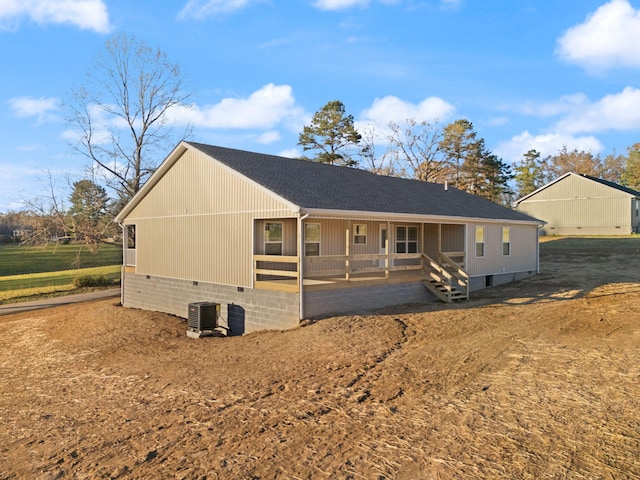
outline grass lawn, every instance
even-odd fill
[[[36,273],[62,271],[77,268],[84,268],[117,265],[122,265],[122,246],[113,244],[103,244],[96,254],[90,253],[84,246],[76,244],[67,245],[49,245],[45,247],[13,245],[0,245],[0,277]]]
[[[0,304],[31,300],[40,298],[80,292],[87,290],[78,288],[73,284],[76,278],[86,276],[100,276],[107,280],[105,287],[116,287],[120,276],[122,253],[121,245],[105,245],[96,254],[92,254],[79,245],[61,245],[42,247],[0,246]],[[81,268],[71,268],[78,262]]]

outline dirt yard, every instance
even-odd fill
[[[420,479],[515,478],[626,479],[640,476],[640,238],[555,240],[542,246],[542,274],[526,281],[473,294],[469,303],[413,305],[374,314],[329,318],[287,332],[266,332],[231,338],[187,338],[185,321],[171,316],[122,308],[113,299],[0,317],[0,479],[123,478],[232,479]]]

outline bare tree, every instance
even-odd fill
[[[390,122],[389,148],[388,153],[393,156],[398,165],[401,165],[402,176],[429,182],[441,182],[445,180],[449,165],[443,161],[440,146],[444,134],[437,124],[424,121],[419,122],[414,119],[408,119],[402,123]]]
[[[362,148],[360,154],[362,158],[362,165],[364,169],[378,175],[387,176],[401,176],[400,172],[398,171],[394,162],[394,156],[390,152],[388,148],[382,155],[379,155],[376,146],[378,137],[375,124],[369,124],[360,130]]]
[[[46,180],[43,180],[43,188],[40,195],[32,199],[25,201],[29,214],[30,224],[21,238],[22,242],[32,245],[44,245],[68,236],[68,228],[66,220],[66,214],[64,202],[56,193],[57,188],[53,176],[50,171],[46,171]]]
[[[168,122],[168,116],[173,109],[184,105],[193,92],[184,89],[180,70],[177,64],[170,63],[164,52],[154,49],[126,34],[118,34],[106,42],[104,53],[98,56],[93,67],[88,74],[87,85],[72,90],[71,97],[69,123],[80,131],[80,136],[72,148],[90,159],[104,177],[106,185],[115,191],[120,206],[127,202],[141,187],[155,169],[167,150],[188,135],[189,128],[176,136]]]

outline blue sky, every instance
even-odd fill
[[[533,147],[546,155],[556,153],[563,145],[602,154],[621,153],[640,139],[640,0],[499,0],[491,2],[468,0],[179,0],[171,2],[118,0],[0,0],[0,141],[0,212],[21,208],[22,203],[44,193],[49,171],[58,191],[64,191],[68,180],[81,179],[88,162],[69,148],[70,126],[65,123],[64,100],[74,86],[83,85],[92,61],[113,33],[125,32],[166,53],[183,71],[185,84],[195,89],[187,119],[194,126],[193,141],[276,154],[299,155],[298,134],[314,113],[330,100],[341,100],[360,126],[375,124],[377,128],[409,118],[447,123],[463,117],[471,121],[489,149],[511,164]]]

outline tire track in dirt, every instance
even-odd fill
[[[400,352],[404,345],[406,345],[410,337],[407,332],[409,328],[406,322],[399,318],[394,318],[393,321],[396,326],[399,326],[400,334],[400,339],[374,358],[372,362],[364,366],[364,370],[353,378],[347,385],[347,389],[353,389],[349,396],[357,396],[358,403],[365,402],[371,398],[371,388],[374,386],[381,375],[381,369],[385,368],[385,363],[391,356]],[[400,387],[397,392],[390,398],[386,399],[386,402],[402,396],[403,391]]]

